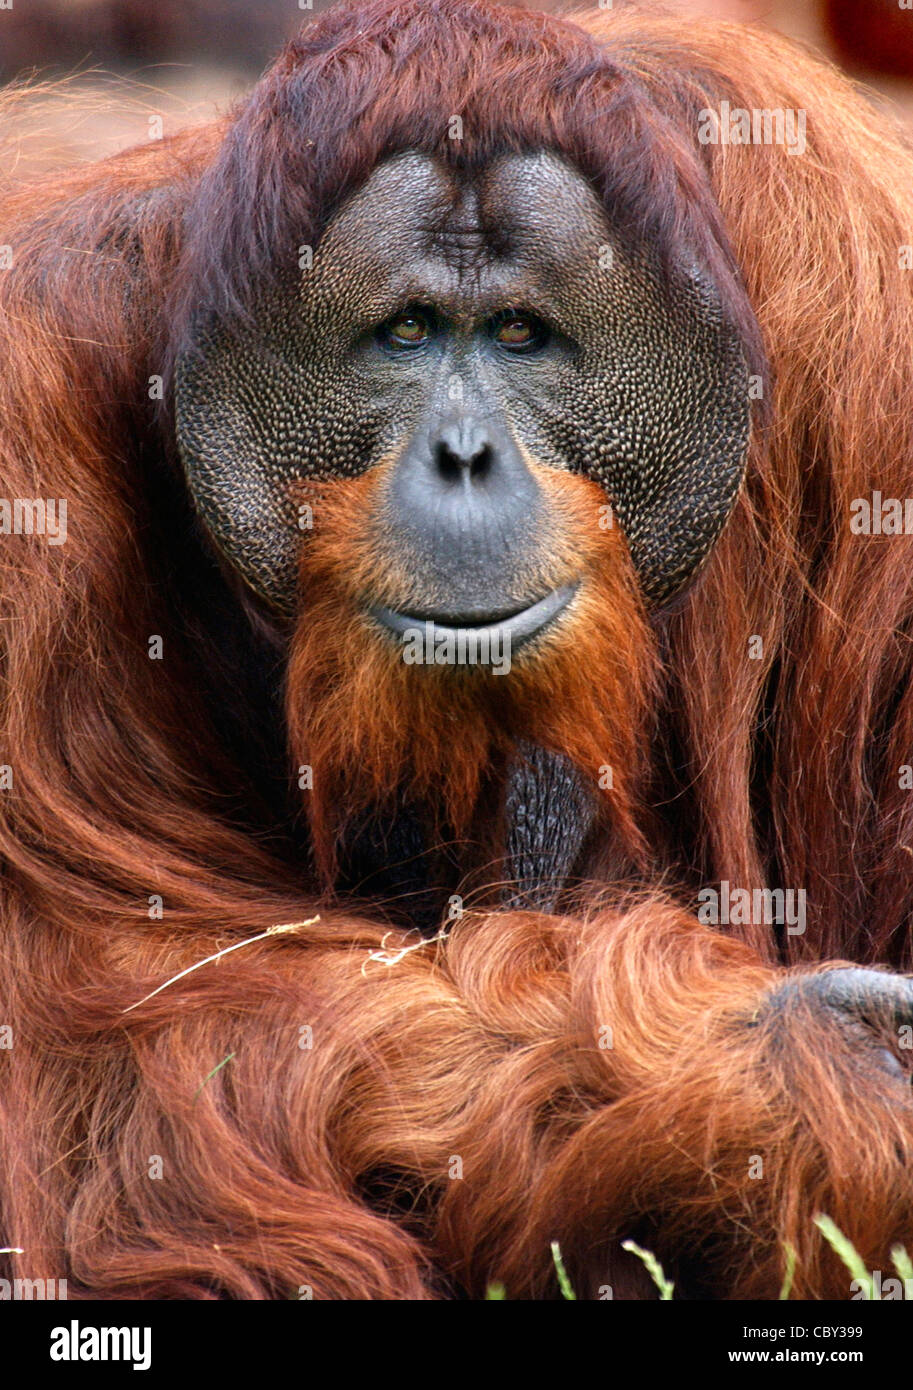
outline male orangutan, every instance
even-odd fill
[[[229,119],[7,192],[0,217],[0,426],[2,637],[0,1236],[4,1276],[66,1277],[70,1297],[393,1298],[480,1296],[497,1279],[512,1298],[558,1296],[550,1243],[557,1240],[577,1296],[649,1297],[655,1290],[624,1240],[648,1246],[686,1297],[776,1297],[794,1250],[793,1297],[849,1296],[849,1277],[813,1220],[829,1215],[872,1267],[889,1270],[893,1245],[913,1246],[912,986],[909,979],[913,904],[913,541],[895,515],[913,489],[913,155],[899,133],[836,73],[772,36],[622,12],[573,23],[480,0],[375,0],[338,6],[307,26]]]

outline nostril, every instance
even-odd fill
[[[439,474],[445,481],[456,482],[467,476],[471,479],[480,479],[485,477],[490,471],[494,461],[494,452],[486,442],[474,447],[456,448],[444,441],[439,441],[434,448],[434,459]]]
[[[483,444],[469,461],[469,471],[471,477],[483,477],[488,474],[494,461],[494,453],[488,444]]]

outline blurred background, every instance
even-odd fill
[[[248,89],[287,36],[327,5],[325,0],[0,0],[0,85],[63,79],[57,94],[16,103],[14,123],[7,117],[3,124],[4,143],[19,172],[31,166],[49,168],[81,158],[94,158],[223,111]],[[815,47],[892,101],[913,121],[913,7],[913,0],[666,0],[663,9],[767,24]],[[538,8],[572,11],[575,6],[532,0]],[[70,96],[77,88],[83,96],[77,119]],[[614,0],[615,9],[627,0]]]

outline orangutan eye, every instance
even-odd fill
[[[409,308],[390,319],[378,329],[377,338],[380,345],[394,352],[407,351],[424,346],[429,340],[434,330],[433,317],[429,311],[419,308]]]
[[[490,333],[493,341],[501,348],[513,353],[524,353],[538,350],[546,344],[550,337],[550,332],[546,324],[536,316],[519,310],[509,309],[499,314],[490,322]]]

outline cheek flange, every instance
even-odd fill
[[[293,472],[294,432],[289,428],[285,450],[281,428],[271,432],[268,425],[270,411],[281,421],[284,405],[294,399],[291,367],[280,358],[266,358],[249,350],[237,338],[215,334],[203,337],[195,353],[178,361],[175,384],[175,411],[177,444],[194,505],[216,547],[251,588],[279,612],[293,613],[296,588],[296,557],[302,534],[299,509],[288,486]]]
[[[200,325],[191,347],[177,362],[174,392],[176,442],[193,502],[216,548],[247,583],[273,610],[291,615],[297,610],[299,553],[310,522],[296,486],[301,480],[328,481],[361,473],[383,448],[383,420],[330,335],[315,334],[302,312],[296,289],[285,285],[283,292],[262,303],[246,322],[228,329],[217,324]]]
[[[673,595],[693,577],[710,553],[735,505],[745,474],[752,425],[749,370],[738,331],[724,317],[714,289],[698,274],[663,277],[645,253],[630,255],[616,253],[611,277],[579,279],[572,288],[584,333],[579,359],[565,381],[528,404],[519,428],[526,431],[544,461],[584,474],[602,487],[623,530],[644,595],[654,605]]]

